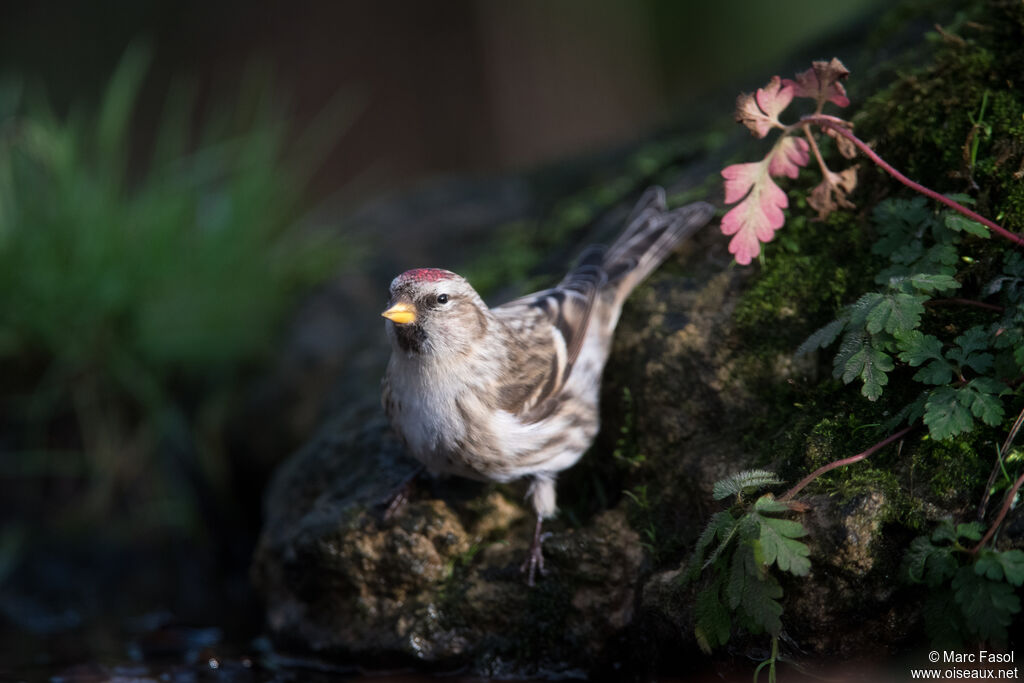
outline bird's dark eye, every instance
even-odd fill
[[[438,304],[446,304],[449,300],[449,296],[446,294],[442,293],[437,296],[437,300]]]

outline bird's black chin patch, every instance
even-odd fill
[[[426,338],[426,334],[422,326],[414,323],[412,324],[395,324],[395,334],[398,345],[405,353],[422,353]]]

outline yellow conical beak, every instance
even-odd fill
[[[381,315],[397,324],[409,324],[416,322],[416,316],[415,307],[411,304],[403,302],[399,302],[383,312]]]

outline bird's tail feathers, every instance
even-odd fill
[[[713,206],[705,202],[697,202],[669,211],[667,207],[665,193],[661,187],[652,187],[645,192],[627,220],[627,227],[621,235],[604,254],[602,266],[607,275],[608,282],[615,285],[620,301],[653,272],[679,244],[691,236],[710,221],[715,211]]]

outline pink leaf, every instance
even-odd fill
[[[775,176],[785,175],[791,178],[797,178],[800,167],[806,166],[809,161],[809,144],[805,139],[792,136],[785,136],[776,144],[769,156],[769,165],[768,170],[770,175]],[[728,182],[726,189],[728,198]]]
[[[777,76],[773,76],[770,82],[763,88],[758,89],[756,93],[757,104],[764,113],[774,122],[778,123],[778,116],[790,103],[794,96],[793,88],[787,84],[783,84],[782,80]]]
[[[744,163],[731,165],[722,170],[721,174],[725,179],[725,203],[729,204],[737,202],[744,197],[763,172],[764,161],[758,162]]]
[[[724,216],[721,222],[722,233],[734,236],[729,245],[729,252],[733,254],[740,265],[747,265],[760,253],[760,242],[767,242],[773,239],[775,231],[783,225],[784,219],[783,209],[788,206],[787,196],[771,178],[768,172],[769,158],[756,164],[760,169],[746,198]],[[749,174],[749,170],[745,170],[744,175]],[[749,166],[747,163],[737,166]]]
[[[828,101],[841,107],[846,107],[850,103],[841,81],[850,74],[840,60],[833,58],[830,62],[820,61],[813,62],[811,68],[796,75],[796,80],[785,79],[784,83],[793,88],[795,96],[811,98],[817,100],[819,113],[824,103]]]
[[[778,76],[774,76],[766,86],[757,90],[756,95],[742,94],[738,97],[737,101],[735,117],[737,121],[746,125],[757,138],[764,138],[773,127],[783,127],[777,116],[789,105],[793,98],[794,92],[791,82],[784,83]]]

